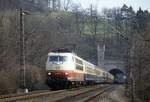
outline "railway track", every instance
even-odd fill
[[[74,102],[78,102],[78,100],[81,100],[81,102],[89,102],[87,101],[96,95],[93,93],[99,92],[101,92],[97,90],[101,90],[106,88],[109,86],[105,86],[95,85],[96,86],[81,87],[79,88],[67,89],[55,91],[45,90],[41,91],[37,91],[26,93],[17,94],[7,95],[0,96],[0,102],[73,102],[71,99],[76,100]],[[91,96],[91,94],[94,95],[94,96],[90,97],[89,96]],[[106,91],[105,89],[104,91]],[[88,97],[86,96],[88,95]],[[75,99],[74,98],[75,96]]]
[[[102,95],[106,92],[109,92],[113,90],[115,88],[113,87],[108,87],[102,90],[98,91],[95,93],[79,101],[84,102],[89,102],[96,98],[98,96]]]
[[[60,99],[54,102],[89,102],[90,101],[99,95],[100,95],[108,91],[113,89],[115,87],[109,86],[105,86],[107,87],[101,87],[90,90],[75,94],[76,95],[72,95],[64,98],[65,99]]]
[[[55,94],[63,92],[65,92],[65,90],[52,91],[48,90],[43,90],[39,91],[35,91],[27,93],[14,94],[8,95],[4,95],[0,96],[0,102],[14,102],[15,100],[15,102],[19,101],[20,102],[24,100],[33,100],[34,98],[47,96],[48,95]]]

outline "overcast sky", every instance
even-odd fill
[[[106,8],[120,7],[124,4],[126,4],[128,6],[132,6],[134,10],[136,10],[140,7],[145,10],[149,10],[150,12],[150,0],[74,0],[75,1],[80,2],[83,8],[91,7],[90,6],[91,3],[94,5],[98,4],[97,5],[99,12],[103,9],[101,8],[108,7]],[[95,2],[97,1],[97,3]]]

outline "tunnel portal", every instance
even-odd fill
[[[114,83],[116,83],[120,84],[125,83],[126,77],[125,73],[119,69],[112,69],[108,72],[111,73],[113,76],[114,74]]]

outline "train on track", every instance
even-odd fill
[[[65,52],[55,51],[57,52],[52,52],[48,53],[48,56],[46,64],[47,78],[47,83],[50,87],[55,88],[61,87],[64,88],[68,88],[74,86],[94,84],[101,83],[112,83],[114,79],[113,75],[112,75],[108,72],[101,68],[81,58],[74,53],[70,52]]]

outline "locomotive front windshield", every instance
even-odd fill
[[[49,62],[62,62],[67,61],[67,56],[49,56]]]

